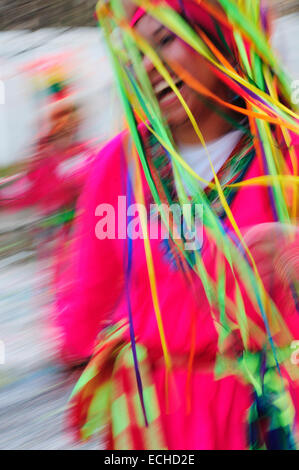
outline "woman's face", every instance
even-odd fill
[[[136,23],[135,28],[148,42],[159,55],[172,77],[192,113],[198,122],[203,119],[207,109],[199,94],[189,87],[186,83],[182,82],[167,63],[177,63],[186,71],[203,85],[219,95],[223,93],[223,85],[219,78],[215,75],[204,58],[194,51],[179,38],[174,35],[156,20],[148,15],[145,15]],[[189,120],[184,109],[175,94],[155,68],[146,55],[143,59],[144,65],[160,105],[161,111],[168,123],[173,129],[186,124]]]

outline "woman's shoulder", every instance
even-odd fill
[[[125,150],[125,141],[128,136],[128,131],[124,130],[118,134],[111,139],[102,146],[99,151],[95,159],[95,165],[99,167],[106,167],[114,164],[119,161],[121,157]]]

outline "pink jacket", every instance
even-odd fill
[[[160,240],[151,240],[151,244],[160,305],[168,348],[173,358],[180,358],[174,370],[174,381],[176,385],[175,403],[170,414],[166,414],[164,387],[165,371],[160,338],[152,302],[143,240],[134,240],[132,269],[130,287],[130,297],[137,341],[146,346],[153,366],[156,386],[161,406],[169,449],[246,449],[246,413],[252,400],[250,387],[232,374],[220,380],[215,380],[213,369],[217,352],[217,332],[211,316],[210,308],[200,280],[191,273],[194,283],[194,291],[182,272],[174,267],[170,252],[165,253]],[[57,298],[57,321],[62,337],[62,353],[65,360],[74,361],[91,356],[97,333],[108,323],[113,323],[128,316],[125,288],[126,277],[124,264],[126,245],[126,240],[97,239],[95,232],[99,218],[96,214],[96,208],[102,203],[113,205],[117,214],[118,196],[126,196],[127,167],[122,146],[123,133],[114,139],[101,151],[92,168],[79,204],[79,217],[70,259],[61,275]],[[239,228],[244,232],[254,225],[274,221],[267,188],[254,186],[240,189],[231,204],[231,209]],[[187,358],[190,351],[191,333],[195,321],[196,335],[196,359],[191,381],[191,393],[192,413],[186,413]],[[202,253],[204,264],[212,277],[216,278],[215,265],[216,246],[208,240],[204,244]],[[294,338],[299,338],[299,317],[293,302],[292,310],[287,312],[287,324]],[[247,180],[261,174],[260,162],[255,158],[246,175]],[[246,295],[246,314],[263,327]],[[231,297],[232,279],[227,272],[227,292]],[[295,399],[299,400],[298,388],[292,386]],[[255,348],[255,338],[251,341]],[[231,228],[227,222],[227,230]]]

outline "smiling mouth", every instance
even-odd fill
[[[160,81],[154,88],[154,91],[157,98],[160,103],[168,101],[168,100],[173,98],[177,98],[176,95],[172,89],[167,82],[163,80],[164,81]],[[174,79],[174,82],[179,91],[182,87],[184,83],[181,79],[177,78],[176,82]]]

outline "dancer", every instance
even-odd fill
[[[72,394],[69,419],[81,438],[85,439],[100,431],[106,436],[106,447],[112,449],[295,449],[298,439],[298,369],[293,341],[299,336],[298,301],[298,160],[296,152],[299,128],[289,96],[287,79],[269,44],[270,26],[268,13],[257,1],[211,0],[124,1],[98,3],[97,14],[110,50],[125,111],[128,129],[109,143],[95,161],[80,201],[75,244],[67,277],[57,293],[57,323],[60,328],[63,358],[71,362],[92,358]],[[118,31],[118,41],[111,40],[113,31]]]

